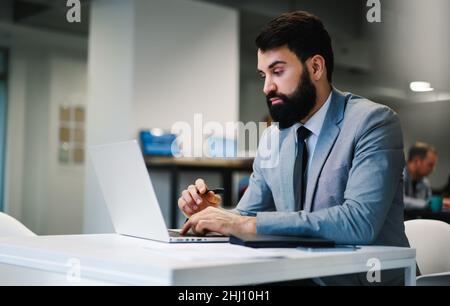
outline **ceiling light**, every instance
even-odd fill
[[[430,92],[434,90],[434,88],[432,88],[430,83],[426,82],[421,82],[417,81],[419,82],[411,82],[410,85],[410,89],[414,92]]]

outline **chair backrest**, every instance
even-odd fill
[[[12,217],[6,214],[2,213],[0,213],[0,238],[3,237],[7,237],[30,236],[37,236],[21,223]]]
[[[450,272],[450,224],[441,221],[418,219],[418,220],[405,221],[405,228],[406,234],[410,243],[411,247],[415,248],[417,253],[416,258],[420,271],[424,275],[437,273]]]

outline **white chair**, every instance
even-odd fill
[[[450,224],[440,221],[419,219],[405,222],[405,228],[406,234],[410,243],[411,247],[416,249],[416,258],[419,269],[422,275],[417,278],[417,285],[422,286],[447,285],[450,286]]]
[[[36,235],[21,223],[12,217],[6,214],[2,213],[0,213],[0,237],[7,237],[30,236],[36,236]]]

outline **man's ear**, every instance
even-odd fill
[[[311,58],[310,59],[310,68],[311,78],[315,81],[319,81],[325,74],[326,76],[326,70],[325,59],[320,55],[316,55]]]

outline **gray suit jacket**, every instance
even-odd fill
[[[296,211],[294,202],[293,179],[293,172],[295,160],[295,126],[289,129],[281,130],[274,126],[267,129],[261,139],[248,188],[235,210],[242,215],[257,216],[257,233],[263,234],[308,236],[332,239],[339,244],[370,245],[409,246],[404,230],[403,217],[404,210],[402,173],[404,165],[403,145],[401,128],[398,116],[389,108],[348,93],[344,94],[334,88],[330,105],[316,145],[308,178],[304,210]],[[338,278],[330,283],[360,284],[365,282],[365,275],[360,277]],[[394,278],[399,279],[400,274],[386,275],[385,280]]]

